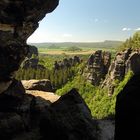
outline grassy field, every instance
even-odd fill
[[[114,52],[118,49],[117,48],[123,43],[119,41],[103,41],[105,42],[101,42],[81,43],[70,42],[58,43],[37,43],[31,44],[29,45],[33,45],[37,47],[39,51],[39,53],[43,54],[54,55],[64,55],[62,54],[67,55],[89,55],[93,53],[93,52],[97,50],[101,50]],[[75,50],[71,51],[70,50],[71,48],[75,48],[75,49]],[[80,50],[76,50],[76,49],[78,49]]]
[[[107,48],[91,48],[93,49],[89,48],[82,48],[82,50],[80,51],[67,51],[63,49],[58,49],[60,48],[56,49],[52,49],[42,48],[38,48],[40,54],[56,55],[88,55],[89,53],[89,55],[96,51],[96,50],[100,50],[107,51],[116,52],[116,49],[112,48],[113,49]]]

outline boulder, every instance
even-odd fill
[[[53,88],[51,83],[50,80],[46,79],[38,80],[31,79],[33,80],[22,80],[22,83],[25,89],[28,90],[37,90],[49,92],[53,91]]]
[[[0,139],[3,140],[47,140],[45,139],[54,140],[58,139],[73,140],[96,140],[98,136],[97,125],[96,121],[92,118],[91,113],[84,101],[76,90],[74,89],[69,92],[61,97],[57,96],[54,101],[54,94],[50,93],[44,94],[46,93],[29,93],[27,94],[23,93],[20,86],[16,86],[20,83],[17,81],[15,81],[12,87],[16,87],[16,89],[11,91],[15,92],[20,91],[18,93],[22,95],[22,98],[13,94],[9,94],[9,91],[5,91],[5,93],[0,94]]]
[[[54,92],[49,92],[34,90],[26,90],[26,93],[29,94],[33,95],[34,96],[38,98],[36,98],[38,102],[39,102],[43,101],[40,99],[42,98],[46,100],[50,101],[50,103],[52,103],[56,101],[61,97],[59,96],[58,95],[53,93]]]
[[[46,108],[50,114],[49,114],[46,112],[41,120],[40,126],[41,130],[41,135],[42,133],[43,139],[41,140],[49,139],[54,140],[58,139],[65,140],[96,140],[97,138],[97,125],[96,121],[92,119],[91,113],[85,102],[81,97],[78,92],[74,89],[73,89],[64,95],[58,100],[52,104],[51,104],[49,108]],[[55,131],[55,135],[54,133]]]

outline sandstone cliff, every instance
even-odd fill
[[[94,85],[99,86],[105,77],[108,71],[109,65],[110,67],[111,57],[111,53],[109,52],[104,52],[100,50],[97,51],[90,56],[87,63],[87,66],[85,70],[84,75],[89,82],[90,82]]]
[[[124,77],[127,73],[128,71],[132,71],[135,75],[136,74],[140,73],[140,50],[135,50],[127,49],[123,51],[122,51],[118,53],[117,53],[115,58],[111,64],[111,65],[108,72],[107,76],[104,82],[103,83],[102,87],[108,87],[109,91],[110,96],[112,94],[113,94],[115,86],[115,81],[119,81],[118,82],[122,81]]]
[[[68,58],[63,59],[63,61],[55,61],[54,66],[54,70],[59,70],[60,69],[67,68],[77,65],[75,64],[79,64],[81,61],[79,57],[77,56],[75,56],[72,58],[66,59]]]

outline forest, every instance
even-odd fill
[[[115,80],[113,82],[115,86],[113,93],[110,97],[108,94],[108,88],[102,88],[101,84],[100,86],[95,86],[88,81],[87,80],[83,75],[85,67],[87,66],[87,61],[91,54],[82,54],[77,56],[81,59],[80,60],[79,62],[72,65],[64,65],[59,68],[57,68],[55,64],[58,63],[63,62],[63,60],[68,59],[73,59],[74,55],[74,54],[69,55],[64,53],[60,54],[54,54],[56,55],[51,54],[47,54],[47,50],[45,53],[39,52],[39,64],[43,65],[46,69],[38,69],[30,68],[26,69],[20,68],[18,72],[17,73],[16,78],[20,80],[39,79],[49,79],[51,82],[54,88],[55,94],[62,95],[66,93],[72,89],[72,88],[76,88],[80,94],[86,102],[89,107],[94,118],[101,119],[105,118],[109,119],[113,119],[115,114],[115,107],[116,97],[133,75],[133,71],[129,70],[121,81]],[[136,50],[139,49],[140,45],[140,32],[136,32],[133,36],[128,39],[118,47],[114,46],[112,47],[113,49],[109,48],[112,55],[111,60],[112,62],[115,58],[115,54],[119,52],[126,49],[131,48],[132,50]],[[58,47],[54,46],[51,48],[56,51],[60,49],[62,47]],[[85,47],[80,47],[83,49],[78,49],[78,51],[83,51]],[[106,47],[100,47],[102,48],[97,48],[100,49],[106,49]],[[76,49],[78,48],[70,47],[75,50]],[[94,53],[95,49],[93,46],[93,51]],[[39,51],[41,49],[40,45],[39,47]],[[43,45],[43,49],[45,48]],[[66,49],[69,50],[69,48]]]

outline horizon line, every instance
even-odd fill
[[[52,42],[54,41],[49,42],[51,41],[45,42],[27,42],[27,44],[32,44],[32,43],[36,44],[43,43],[101,43],[109,41],[115,41],[113,42],[117,41],[120,42],[124,42],[124,40],[106,40],[102,41],[64,41],[58,42],[60,41],[56,41]]]

